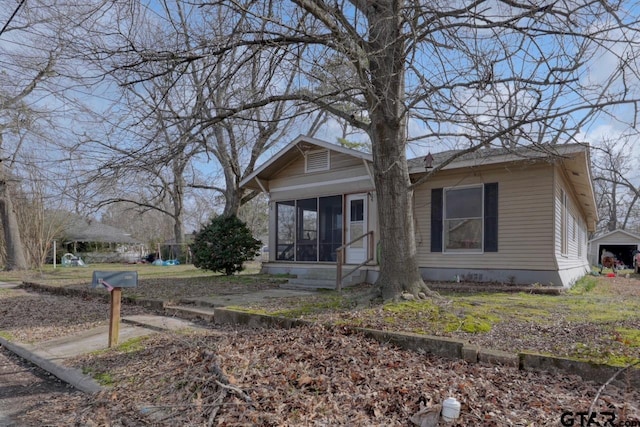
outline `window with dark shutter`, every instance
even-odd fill
[[[471,251],[498,252],[498,183],[488,183],[481,187],[469,187],[446,189],[439,188],[431,190],[431,252],[467,252]],[[481,211],[475,214],[476,218],[471,218],[468,212],[476,210],[482,206]],[[482,236],[479,235],[482,229]]]
[[[443,214],[443,191],[442,187],[437,189],[432,189],[431,194],[431,252],[442,252],[442,248]]]
[[[498,252],[498,183],[487,183],[484,187],[484,252]]]

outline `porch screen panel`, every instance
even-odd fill
[[[336,249],[342,245],[343,227],[343,215],[342,196],[332,196],[330,197],[320,197],[319,202],[319,261],[332,262],[336,262]]]
[[[297,227],[296,242],[296,261],[317,261],[318,257],[318,198],[298,200],[296,204],[296,212]]]
[[[296,224],[295,205],[294,201],[276,202],[276,223],[277,230],[276,243],[277,247],[276,256],[276,260],[294,260],[295,250],[295,228]]]

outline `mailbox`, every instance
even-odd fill
[[[112,288],[133,288],[137,287],[137,283],[138,275],[136,271],[94,271],[91,287],[95,288],[99,286],[105,286],[107,289]]]

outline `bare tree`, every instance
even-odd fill
[[[30,216],[24,212],[17,212],[20,207],[31,209],[37,206],[37,211],[41,213],[47,208],[43,205],[52,195],[54,185],[44,187],[40,184],[55,182],[63,187],[66,180],[63,171],[66,136],[65,129],[71,122],[79,104],[75,98],[80,71],[72,63],[74,59],[67,55],[68,40],[74,37],[74,29],[85,13],[92,13],[100,0],[79,5],[60,0],[52,3],[35,0],[21,3],[15,8],[0,8],[0,20],[3,24],[0,40],[0,173],[0,215],[3,225],[7,269],[26,269],[29,265],[29,261],[42,262],[47,243],[43,233],[31,234],[32,229],[21,229],[21,220]],[[14,200],[14,195],[22,195],[23,200]],[[30,256],[25,255],[25,246],[29,249]],[[33,170],[39,170],[37,176],[33,174]],[[25,243],[25,236],[32,240]],[[32,195],[26,191],[36,191]]]
[[[13,53],[6,55],[14,72],[19,71],[27,74],[17,81],[14,73],[2,73],[0,83],[0,219],[3,225],[5,252],[5,269],[10,270],[23,270],[28,268],[27,260],[15,205],[12,196],[11,182],[17,180],[16,168],[19,162],[22,147],[25,142],[29,128],[29,123],[33,120],[37,113],[28,103],[28,98],[53,70],[56,60],[56,54],[52,52],[45,56],[26,63],[17,55]],[[30,75],[26,72],[29,68],[37,70]],[[7,31],[6,37],[10,35],[11,31]]]
[[[296,68],[291,66],[286,74],[281,60],[275,56],[263,55],[257,47],[252,50],[238,48],[222,59],[207,54],[210,47],[201,40],[215,41],[217,36],[210,28],[228,29],[241,24],[222,14],[209,13],[186,2],[163,2],[161,10],[150,11],[137,5],[127,8],[109,7],[110,13],[119,16],[119,31],[115,36],[107,37],[111,27],[95,27],[92,40],[85,41],[78,47],[103,75],[117,84],[122,96],[114,106],[125,113],[115,120],[107,119],[103,125],[110,130],[101,136],[82,138],[77,148],[83,160],[98,173],[87,174],[82,185],[95,188],[95,207],[122,202],[138,204],[139,211],[156,210],[170,217],[174,223],[174,240],[182,244],[184,234],[185,200],[192,191],[212,190],[225,196],[223,214],[238,214],[241,205],[255,197],[256,193],[246,194],[239,186],[240,181],[252,171],[260,155],[285,136],[296,115],[289,114],[287,101],[277,102],[233,116],[228,116],[224,122],[216,119],[218,112],[224,114],[230,106],[261,99],[271,91],[292,85]],[[191,61],[173,63],[171,72],[166,72],[167,61],[143,61],[136,67],[124,67],[108,58],[130,55],[121,45],[131,46],[135,52],[163,51],[187,51],[198,52]]]
[[[294,64],[301,75],[290,92],[260,94],[259,98],[219,108],[203,125],[211,130],[230,117],[276,102],[294,100],[311,103],[366,133],[371,140],[383,256],[377,288],[384,299],[395,298],[402,292],[429,292],[418,270],[413,220],[413,190],[458,156],[493,145],[511,149],[523,144],[574,142],[580,127],[593,121],[604,108],[637,103],[637,15],[625,9],[625,3],[574,2],[533,4],[529,2],[480,0],[467,4],[405,0],[337,1],[297,0],[278,2],[260,2],[249,0],[202,3],[201,7],[225,16],[233,16],[232,25],[209,29],[216,36],[199,42],[197,47],[166,51],[151,48],[131,48],[116,57],[120,68],[132,69],[150,64],[165,64],[163,69],[126,82],[132,84],[171,73],[204,57],[222,62],[238,49],[286,58],[281,64]],[[410,140],[430,148],[446,144],[463,149],[415,183],[410,180],[406,155]],[[313,72],[328,58],[337,65],[320,76]],[[408,121],[421,124],[423,133],[408,135]],[[353,79],[341,79],[330,71],[350,69]],[[609,67],[592,68],[596,62],[609,61]],[[235,63],[250,69],[251,61],[239,60]],[[633,111],[627,121],[634,124]]]
[[[593,163],[594,179],[600,220],[597,228],[597,232],[607,232],[619,229],[627,230],[639,228],[638,201],[640,197],[640,183],[633,181],[637,179],[635,165],[637,161],[637,156],[634,151],[634,138],[622,135],[614,140],[605,140],[594,149]]]
[[[595,3],[552,3],[536,6],[529,3],[477,1],[463,6],[456,3],[389,0],[328,2],[307,0],[294,0],[265,11],[262,3],[232,1],[239,14],[249,11],[258,19],[269,20],[268,32],[245,31],[235,45],[287,45],[293,57],[299,45],[314,46],[305,52],[304,64],[318,64],[327,56],[351,68],[354,80],[331,79],[332,84],[321,92],[309,92],[300,87],[299,98],[311,101],[367,133],[371,139],[382,248],[381,273],[377,284],[384,299],[396,297],[402,290],[415,294],[428,290],[421,279],[416,258],[412,201],[413,189],[427,180],[437,169],[417,182],[410,182],[406,159],[408,119],[422,122],[425,132],[414,137],[433,147],[447,141],[464,150],[460,154],[493,145],[511,148],[521,144],[558,143],[572,140],[581,124],[590,120],[605,107],[623,103],[636,103],[638,97],[629,81],[635,81],[637,72],[631,59],[637,57],[636,17],[617,8]],[[585,75],[594,58],[606,53],[614,60],[613,73],[605,76]],[[364,114],[351,114],[339,107],[345,101],[359,107]],[[316,77],[309,71],[305,80],[313,82]]]

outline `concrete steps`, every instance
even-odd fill
[[[287,283],[281,284],[280,287],[284,289],[306,290],[327,289],[336,289],[336,269],[308,269],[302,270],[296,273],[296,277],[290,278]],[[363,282],[366,280],[366,270],[361,269],[344,278],[342,283],[342,287],[354,286]]]
[[[174,316],[182,319],[193,320],[203,320],[207,322],[214,322],[214,309],[211,307],[206,307],[200,306],[196,307],[192,306],[187,306],[175,305],[173,306],[167,306],[164,308],[166,316]]]

